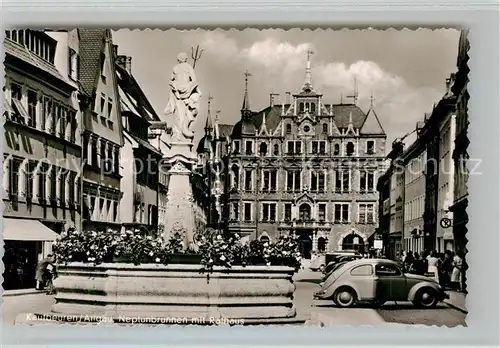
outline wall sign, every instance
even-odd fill
[[[443,228],[447,228],[451,227],[452,223],[452,220],[448,218],[442,218],[440,221],[440,226]]]

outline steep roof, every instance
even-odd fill
[[[365,120],[366,116],[362,110],[357,105],[353,104],[332,104],[332,110],[334,117],[335,122],[338,128],[347,128],[349,124],[351,115],[352,115],[352,124],[354,128],[361,128]]]
[[[332,104],[328,106],[332,111],[334,118],[334,123],[337,128],[348,128],[351,119],[353,128],[360,129],[361,134],[385,135],[386,134],[373,108],[372,107],[366,115],[356,104]],[[231,136],[236,137],[243,135],[254,135],[256,131],[262,127],[263,114],[265,114],[266,124],[267,130],[272,134],[276,129],[280,123],[282,118],[281,113],[282,105],[275,105],[269,106],[258,112],[252,112],[251,117],[247,120],[240,120],[234,125]]]
[[[160,121],[160,119],[136,80],[128,71],[119,65],[115,64],[118,85],[121,92],[120,97],[122,106],[122,110],[125,108],[144,118],[149,121]],[[127,100],[122,100],[124,96]]]
[[[234,127],[233,125],[225,124],[218,124],[219,132],[219,137],[230,137],[232,133]]]
[[[101,73],[101,53],[104,53],[105,41],[109,34],[107,29],[95,29],[83,28],[78,30],[80,38],[79,52],[80,58],[80,82],[83,90],[87,95],[92,96],[97,85],[96,81]]]
[[[360,129],[360,134],[379,135],[385,135],[385,132],[373,108],[370,108],[361,128]]]

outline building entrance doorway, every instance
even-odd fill
[[[365,249],[365,243],[363,238],[357,234],[355,233],[351,233],[345,237],[342,241],[342,250],[353,250],[357,251],[361,253],[364,253]]]
[[[298,238],[299,246],[299,248],[302,258],[307,259],[311,259],[312,245],[312,230],[297,230],[296,234]]]

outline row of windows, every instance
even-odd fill
[[[48,163],[35,161],[16,157],[12,158],[6,157],[4,160],[4,178],[3,183],[5,192],[9,193],[11,199],[16,199],[23,198],[27,200],[34,198],[40,203],[51,201],[52,203],[57,202],[60,206],[65,206],[69,204],[81,204],[78,200],[80,196],[80,182],[77,178],[77,173],[64,168],[49,165]]]
[[[85,163],[95,168],[99,168],[107,173],[119,174],[120,147],[94,135],[85,134],[83,137],[83,159]]]
[[[6,37],[11,40],[27,48],[27,49],[41,58],[53,64],[54,64],[54,61],[57,43],[46,34],[40,31],[35,31],[27,29],[26,30],[20,29],[22,30],[14,30],[6,31]]]
[[[261,203],[259,206],[259,221],[264,222],[274,222],[278,221],[289,222],[295,219],[305,222],[315,220],[322,222],[327,222],[327,203],[321,203],[317,204],[317,208],[314,214],[310,205],[306,203],[302,204],[298,207],[298,212],[294,212],[293,203],[284,203],[281,217],[277,216],[277,211],[278,203],[271,202],[267,203]],[[254,211],[254,202],[243,202],[242,213],[240,217],[240,202],[232,202],[230,216],[233,221],[238,221],[241,219],[246,222],[250,222],[255,220]],[[375,223],[376,214],[375,210],[377,206],[373,203],[358,203],[357,218],[356,223],[367,224]],[[346,223],[351,222],[351,203],[334,203],[333,218],[333,222],[338,223]]]
[[[405,169],[405,184],[407,185],[411,183],[424,176],[425,165],[426,159],[426,153],[425,151],[417,157],[411,160],[408,164]]]
[[[87,214],[86,218],[87,218],[93,221],[107,222],[110,223],[119,223],[119,204],[118,200],[113,198],[100,196],[90,195],[84,194],[84,201],[86,204]]]
[[[333,155],[342,156],[353,156],[357,153],[355,142],[347,142],[341,150],[341,144],[333,144]],[[328,154],[328,142],[325,140],[311,140],[309,144],[308,154]],[[262,156],[280,156],[282,152],[280,144],[274,144],[272,147],[272,151],[269,150],[269,142],[264,142],[264,141],[259,144],[258,154]],[[300,140],[286,141],[286,154],[291,155],[301,154],[305,153],[303,146],[304,142]],[[255,148],[255,144],[253,140],[246,140],[245,142],[244,155],[252,155],[256,154]],[[365,144],[365,154],[375,154],[375,140],[367,140]],[[232,153],[236,155],[241,154],[241,146],[239,140],[233,140],[233,149]]]
[[[410,221],[415,219],[422,218],[423,216],[425,204],[425,195],[421,195],[421,196],[413,198],[413,199],[406,202],[405,201],[404,214],[404,221]]]
[[[146,204],[144,203],[137,203],[139,204],[135,204],[135,221],[133,222],[150,225],[155,225],[157,221],[158,213],[158,208],[156,205],[152,205],[152,204],[147,205],[147,211],[146,208]]]
[[[303,172],[299,170],[286,170],[285,183],[284,189],[289,192],[299,192],[305,189],[311,192],[316,192],[323,193],[328,191],[327,186],[327,171],[323,170],[313,171],[309,172],[308,186],[304,187],[305,185]],[[254,192],[254,175],[256,171],[251,169],[245,169],[240,173],[239,167],[234,166],[231,171],[231,189],[236,191],[240,189],[240,179],[242,176],[243,182],[243,190],[250,192]],[[352,172],[347,170],[343,171],[339,170],[334,172],[334,191],[338,193],[347,192],[351,192]],[[263,170],[261,173],[261,179],[260,192],[274,192],[278,191],[278,170]],[[358,188],[360,193],[369,192],[375,192],[376,188],[375,176],[375,172],[371,171],[359,171],[359,184]]]
[[[12,120],[54,135],[74,143],[76,139],[77,124],[76,117],[76,111],[64,104],[59,102],[32,89],[26,88],[22,88],[21,84],[12,82],[7,92],[7,96],[10,91],[10,100],[14,112]]]

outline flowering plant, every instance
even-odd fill
[[[198,250],[183,250],[182,236],[178,233],[171,236],[166,244],[161,236],[154,236],[143,233],[138,229],[119,232],[109,230],[100,232],[92,231],[80,232],[73,228],[65,232],[61,233],[60,237],[53,246],[53,253],[56,263],[78,262],[91,262],[96,265],[105,262],[129,262],[137,265],[143,263],[152,263],[167,264],[171,261],[174,254],[198,254],[203,271],[212,271],[214,266],[222,266],[230,268],[234,265],[280,265],[298,267],[301,261],[297,241],[293,235],[284,235],[279,237],[273,242],[255,240],[249,243],[242,243],[238,234],[225,235],[219,231],[207,229],[206,233],[199,237],[197,243]]]
[[[134,230],[125,230],[120,233],[110,230],[100,232],[94,231],[89,231],[81,232],[71,227],[67,232],[62,232],[59,238],[53,246],[52,250],[56,263],[78,262],[91,262],[96,265],[105,262],[110,262],[121,260],[133,263],[137,265],[141,263],[148,262],[167,264],[173,249],[178,247],[169,243],[163,243],[163,238],[143,234],[138,229]]]

